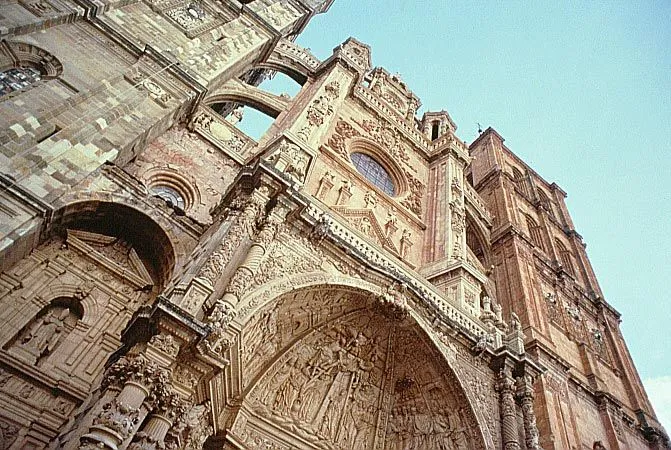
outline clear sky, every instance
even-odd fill
[[[458,126],[457,134],[469,143],[477,136],[477,123],[495,128],[506,140],[506,145],[546,179],[555,182],[568,193],[567,203],[578,232],[582,235],[607,301],[623,314],[622,329],[642,379],[663,423],[671,432],[671,291],[666,283],[671,279],[671,70],[671,1],[600,2],[508,1],[504,2],[363,0],[336,0],[328,13],[316,17],[297,41],[323,60],[350,35],[372,47],[373,63],[401,76],[422,101],[422,111],[447,109]]]

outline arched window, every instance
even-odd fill
[[[62,297],[54,300],[35,317],[18,335],[14,340],[10,348],[10,352],[33,365],[38,365],[50,355],[53,354],[68,334],[72,332],[78,320],[82,318],[82,307],[77,300],[67,297]]]
[[[555,218],[554,212],[553,208],[552,203],[549,198],[543,191],[539,189],[538,192],[539,196],[540,206],[544,209],[554,218]]]
[[[62,65],[55,57],[44,50],[29,44],[17,42],[0,41],[0,97],[10,93],[27,89],[39,81],[58,77],[62,72]]]
[[[533,243],[538,247],[544,251],[543,241],[540,227],[536,221],[529,215],[525,215],[526,217],[526,221],[528,230]]]
[[[31,67],[19,67],[17,68],[11,68],[4,71],[0,72],[0,96],[3,96],[12,92],[21,90],[26,88],[42,79],[42,75],[38,70]]]
[[[183,210],[185,209],[186,203],[183,196],[175,189],[173,187],[162,185],[158,185],[156,186],[152,186],[150,190],[155,195],[163,199],[167,202],[172,206],[175,206]]]
[[[388,171],[377,161],[368,154],[357,152],[351,154],[351,159],[356,168],[363,176],[388,195],[393,196],[395,195],[396,189],[392,178]]]
[[[570,252],[564,245],[560,240],[556,239],[555,244],[558,254],[560,261],[566,272],[574,276],[575,276],[575,272]]]
[[[520,191],[524,195],[528,197],[529,196],[529,192],[526,178],[519,169],[513,167],[513,176],[516,186]]]

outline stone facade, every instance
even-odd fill
[[[350,38],[322,62],[292,41],[314,15],[326,12],[332,0],[11,0],[1,10],[0,195],[0,448],[131,449],[609,449],[669,448],[619,331],[619,315],[604,299],[557,185],[548,183],[505,147],[497,132],[489,128],[469,147],[456,136],[456,126],[445,110],[416,116],[420,101],[400,78],[372,65],[370,47]],[[258,142],[238,130],[239,105],[252,106],[276,119]],[[263,91],[258,84],[274,70],[286,74],[303,87],[294,98]]]

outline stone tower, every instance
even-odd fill
[[[656,419],[618,329],[619,314],[604,301],[558,187],[547,183],[503,145],[503,139],[490,128],[469,147],[456,136],[456,125],[445,110],[416,115],[420,100],[399,77],[372,66],[370,47],[348,38],[323,62],[293,41],[314,15],[326,12],[333,0],[14,0],[3,3],[0,19],[0,235],[0,445],[1,449],[48,448],[83,449],[499,449],[668,448],[668,438]],[[275,119],[258,141],[240,130],[240,106],[252,107]],[[294,98],[265,91],[260,82],[277,71],[302,86]]]

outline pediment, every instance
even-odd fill
[[[68,229],[66,242],[71,247],[76,249],[114,273],[128,280],[139,288],[144,288],[155,285],[152,277],[137,253],[132,246],[121,238],[80,230],[74,230]]]
[[[331,209],[340,215],[357,230],[372,240],[373,242],[390,251],[395,255],[400,257],[400,253],[398,248],[386,234],[384,228],[371,209],[363,208],[349,208],[341,206],[331,206]]]

